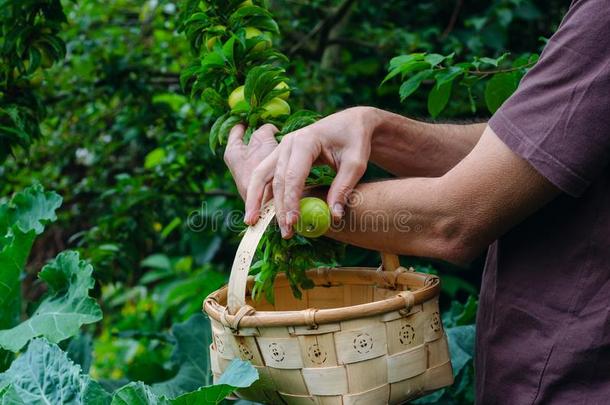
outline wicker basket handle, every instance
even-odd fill
[[[232,267],[228,287],[227,305],[230,314],[236,314],[238,310],[245,305],[246,289],[249,270],[258,245],[267,227],[269,226],[275,215],[275,209],[272,199],[261,208],[260,218],[256,225],[248,227],[238,247]],[[385,271],[395,271],[400,265],[398,256],[388,253],[381,253],[382,266]]]

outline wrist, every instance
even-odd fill
[[[362,122],[366,129],[366,131],[372,142],[372,139],[379,130],[383,123],[385,111],[374,107],[364,106],[359,107],[355,107],[359,110],[360,117]]]
[[[388,148],[394,148],[402,145],[406,139],[405,135],[410,131],[411,125],[414,121],[402,116],[386,111],[379,109],[375,109],[369,113],[371,117],[371,121],[374,125],[374,129],[372,133],[371,139],[372,155],[376,155],[378,151],[383,154]]]

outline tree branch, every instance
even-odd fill
[[[444,40],[454,28],[461,9],[463,5],[463,0],[457,0],[451,16],[449,22],[447,26],[443,32],[440,37],[441,40]]]
[[[292,47],[288,52],[288,57],[294,54],[298,51],[311,39],[320,33],[321,35],[315,54],[319,56],[321,55],[326,44],[330,30],[341,20],[347,11],[356,0],[343,0],[343,2],[338,6],[334,12],[329,15],[323,20],[318,23],[308,34],[301,38],[299,42]]]

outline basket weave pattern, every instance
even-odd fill
[[[438,306],[439,281],[437,277],[406,270],[397,266],[398,261],[391,255],[384,255],[384,267],[393,267],[392,271],[369,268],[347,268],[311,270],[307,273],[317,286],[313,289],[304,291],[302,301],[294,298],[285,276],[279,275],[275,284],[275,306],[263,300],[255,303],[248,297],[252,282],[247,276],[252,251],[274,212],[268,206],[259,222],[260,228],[254,227],[247,232],[239,248],[229,285],[213,293],[206,300],[203,307],[212,320],[213,343],[210,347],[212,371],[216,380],[234,357],[249,361],[258,369],[260,378],[252,387],[236,392],[240,397],[254,401],[275,404],[398,404],[451,384],[453,377],[446,336],[443,329]]]

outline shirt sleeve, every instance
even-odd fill
[[[499,138],[516,153],[525,159],[540,173],[562,191],[575,197],[580,196],[593,181],[603,173],[610,160],[610,7],[605,0],[582,0],[573,2],[558,30],[549,41],[536,65],[526,74],[515,93],[507,100],[490,120],[489,125]]]

